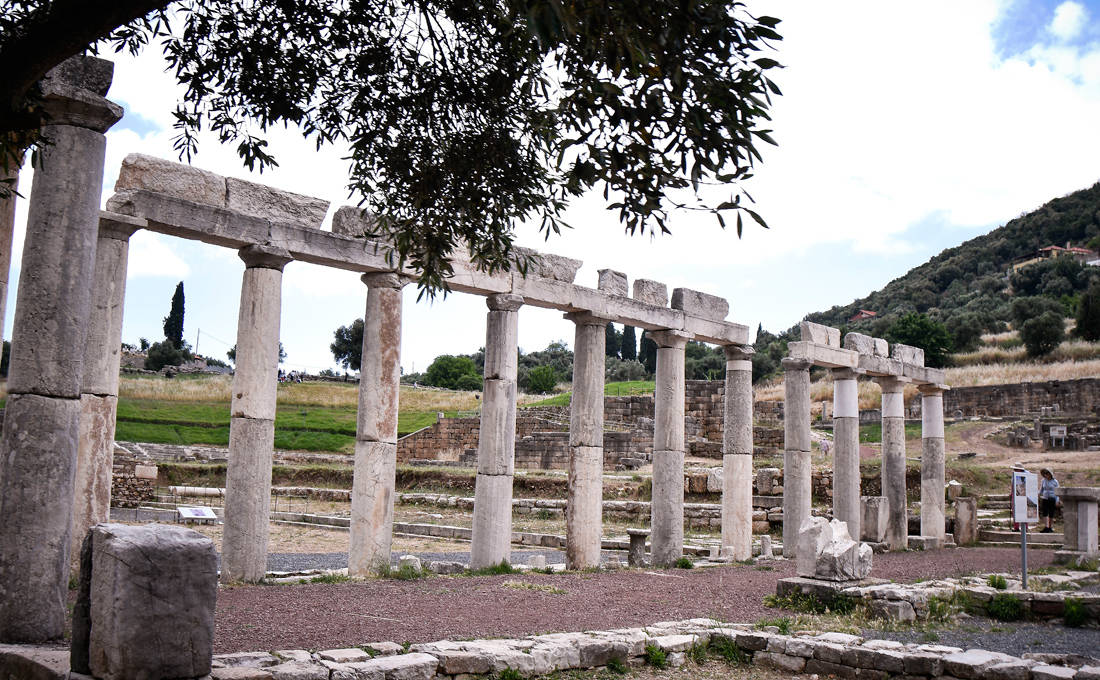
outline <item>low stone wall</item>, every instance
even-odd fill
[[[945,392],[943,398],[945,415],[949,417],[994,416],[1017,416],[1039,413],[1043,407],[1058,407],[1059,412],[1077,414],[1094,414],[1100,410],[1100,378],[1084,378],[1075,380],[1024,383],[954,388]],[[916,397],[911,404],[919,410],[920,398]]]
[[[146,476],[138,476],[135,463],[115,465],[112,471],[111,494],[111,504],[117,507],[128,508],[135,508],[142,504],[151,502],[156,500],[155,480],[155,467],[152,480]]]

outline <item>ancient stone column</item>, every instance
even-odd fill
[[[74,57],[54,69],[41,81],[42,105],[50,122],[41,129],[47,143],[40,152],[31,190],[13,333],[0,464],[0,642],[42,642],[63,636],[69,580],[74,478],[78,449],[81,387],[94,273],[105,150],[105,131],[122,117],[122,109],[104,98],[112,80],[113,64],[92,57]]]
[[[470,566],[474,569],[495,565],[510,559],[513,475],[515,444],[518,312],[523,303],[522,296],[510,294],[494,294],[486,298],[488,309],[482,407],[480,423]]]
[[[6,313],[6,302],[8,291],[12,242],[15,220],[16,197],[14,192],[17,191],[18,184],[19,168],[17,167],[5,172],[0,170],[0,180],[13,180],[9,186],[11,193],[6,197],[0,199],[0,345],[2,345]]]
[[[366,576],[390,564],[393,520],[400,374],[400,355],[402,316],[402,287],[407,281],[395,273],[370,273],[361,278],[368,288],[362,348],[354,477],[353,481],[349,563],[349,575]]]
[[[945,453],[943,399],[943,389],[934,385],[923,385],[918,388],[922,395],[921,519],[921,536],[936,538],[937,547],[941,547],[945,539]]]
[[[683,472],[685,441],[685,347],[690,336],[678,330],[649,331],[646,335],[658,345],[654,407],[655,412],[651,517],[651,549],[652,561],[655,566],[671,567],[683,554],[683,529],[684,481]]]
[[[265,576],[269,528],[272,460],[278,379],[282,268],[292,259],[284,248],[267,245],[242,247],[239,253],[246,266],[243,278],[237,335],[236,364],[232,386],[231,421],[225,503],[221,574],[220,579],[223,583],[260,580]]]
[[[888,523],[885,543],[892,550],[903,550],[907,548],[908,531],[906,489],[906,449],[905,444],[903,382],[897,378],[886,377],[876,379],[882,390],[882,458],[881,475],[882,495],[888,499]]]
[[[833,455],[833,514],[836,519],[847,523],[849,535],[858,540],[861,534],[859,439],[858,374],[851,369],[834,369],[834,399],[833,414],[834,432]]]
[[[752,557],[753,409],[751,347],[731,345],[724,347],[726,358],[723,447],[722,546],[734,560],[744,560]]]
[[[570,450],[568,480],[568,501],[566,511],[566,564],[568,569],[581,569],[598,567],[600,563],[602,528],[603,423],[604,415],[605,353],[607,320],[582,313],[565,315],[575,323],[574,361],[570,429]]]
[[[784,557],[793,557],[798,544],[798,537],[801,524],[810,516],[812,492],[812,472],[810,446],[810,362],[798,359],[783,358],[785,394],[784,414],[783,553]]]
[[[114,439],[116,420],[123,315],[129,238],[139,227],[125,222],[104,219],[100,221],[87,341],[84,347],[84,364],[77,466],[75,474],[71,553],[74,564],[86,532],[97,523],[109,521]]]

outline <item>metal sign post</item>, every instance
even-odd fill
[[[1027,553],[1027,524],[1021,524],[1022,577],[1022,589],[1027,590],[1028,576]]]
[[[1012,491],[1010,495],[1013,521],[1020,527],[1021,537],[1022,587],[1027,589],[1027,524],[1038,523],[1038,479],[1036,474],[1029,472],[1025,469],[1017,467],[1012,470]]]

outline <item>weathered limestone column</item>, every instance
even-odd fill
[[[32,185],[14,325],[0,461],[0,642],[39,642],[60,638],[64,632],[69,579],[73,500],[72,494],[78,447],[81,385],[94,273],[105,150],[105,131],[122,117],[122,109],[104,98],[112,80],[113,64],[91,57],[73,57],[51,71],[41,82],[43,105],[50,121],[41,131],[48,144],[42,149]]]
[[[876,379],[882,390],[882,460],[881,475],[882,495],[888,499],[888,523],[885,543],[892,550],[907,550],[908,531],[906,487],[906,459],[903,392],[905,383],[896,378],[885,377]]]
[[[349,575],[362,577],[389,565],[391,557],[398,419],[402,317],[402,287],[408,281],[393,273],[370,273],[361,278],[368,288],[362,348],[354,477],[351,501],[352,505],[349,562]]]
[[[734,560],[744,560],[752,557],[753,409],[751,347],[730,345],[724,347],[726,359],[723,447],[722,546]]]
[[[834,388],[833,503],[833,514],[836,519],[847,523],[849,535],[858,540],[861,535],[859,441],[858,374],[851,369],[833,369]]]
[[[236,366],[232,386],[231,421],[225,503],[221,574],[220,580],[224,583],[261,580],[265,575],[269,528],[271,474],[277,394],[282,280],[283,268],[292,258],[284,248],[267,245],[242,247],[239,253],[246,266],[243,278],[237,336]]]
[[[810,446],[810,378],[809,371],[813,363],[798,359],[784,358],[781,363],[784,369],[785,398],[784,412],[783,557],[793,557],[798,544],[798,537],[801,524],[810,516],[812,493],[812,472]]]
[[[937,539],[937,547],[942,547],[945,537],[945,453],[943,399],[943,388],[933,385],[920,385],[919,389],[922,395],[921,521],[921,537],[931,537]]]
[[[574,350],[573,389],[570,425],[570,450],[568,480],[568,500],[566,510],[566,564],[568,569],[582,569],[596,567],[600,564],[602,525],[603,424],[604,416],[605,354],[607,320],[583,313],[564,315],[576,324]]]
[[[129,239],[139,227],[135,224],[111,220],[101,220],[99,227],[87,342],[84,347],[84,366],[77,465],[75,474],[71,550],[74,566],[87,531],[97,523],[109,521],[114,438],[115,433],[122,329]]]
[[[515,444],[518,314],[524,298],[511,294],[494,294],[486,298],[488,308],[482,408],[480,423],[470,566],[474,569],[495,565],[510,559],[513,478]]]
[[[6,179],[14,180],[10,187],[12,194],[5,198],[0,198],[0,346],[2,346],[5,321],[6,317],[6,302],[8,291],[12,242],[15,220],[16,197],[14,193],[18,186],[19,167],[7,171],[7,173],[0,171],[0,179]]]
[[[665,330],[646,333],[658,346],[656,374],[651,516],[651,552],[653,565],[665,567],[672,566],[683,554],[683,525],[684,483],[683,472],[685,441],[685,347],[690,336],[678,331]]]

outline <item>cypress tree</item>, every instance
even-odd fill
[[[1076,334],[1088,341],[1100,340],[1100,280],[1094,280],[1080,299],[1078,313],[1076,319]]]
[[[657,350],[657,346],[655,342],[648,337],[645,331],[643,331],[640,344],[639,359],[643,364],[648,374],[655,374],[656,370]]]
[[[637,341],[634,326],[626,325],[623,330],[621,348],[620,352],[622,360],[627,361],[637,359]]]
[[[606,329],[606,333],[605,356],[612,357],[618,358],[622,340],[622,336],[615,328],[613,322],[608,322]]]
[[[185,302],[183,282],[181,280],[178,284],[173,295],[169,315],[164,319],[163,326],[165,337],[177,350],[183,348],[184,316],[184,310]]]

